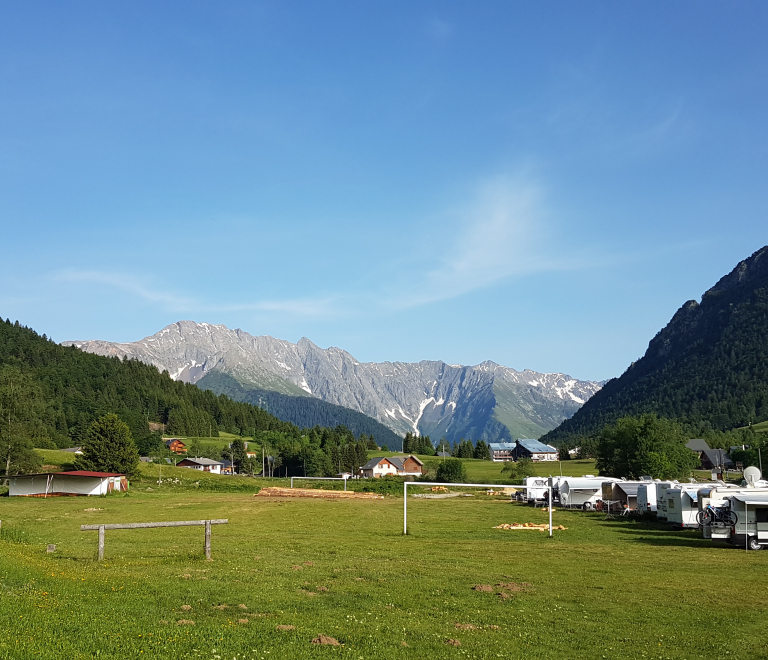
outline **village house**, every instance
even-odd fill
[[[514,460],[514,451],[516,446],[515,443],[489,443],[489,447],[491,452],[492,461],[499,462]]]
[[[165,446],[172,452],[179,454],[186,454],[188,450],[186,444],[182,442],[181,438],[166,438],[165,441]]]
[[[221,462],[206,458],[185,458],[177,463],[176,467],[190,468],[201,471],[217,474],[221,474],[223,463]]]
[[[542,443],[537,440],[527,439],[518,439],[515,444],[515,448],[513,451],[514,460],[518,460],[522,458],[528,458],[535,462],[544,461],[558,461],[558,452],[557,448]]]
[[[701,469],[708,470],[714,470],[720,472],[724,469],[734,469],[734,463],[724,449],[708,449],[701,452],[700,457],[701,461],[700,465]]]
[[[406,457],[380,457],[371,459],[364,465],[360,469],[361,476],[368,478],[377,478],[388,475],[403,476],[419,476],[423,474],[423,469],[424,463],[414,456],[410,455]]]

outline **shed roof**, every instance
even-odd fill
[[[518,445],[533,453],[548,453],[557,452],[557,449],[553,447],[540,442],[541,441],[530,439],[518,439],[517,442]]]
[[[194,463],[200,465],[222,465],[222,462],[211,459],[205,458],[186,458],[176,464],[179,465],[185,463]]]
[[[60,476],[83,477],[89,477],[100,478],[120,476],[127,476],[122,473],[113,473],[89,471],[64,471],[62,472],[53,472],[29,474],[25,474],[13,475],[13,478],[19,478],[49,476]]]

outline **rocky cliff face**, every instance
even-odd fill
[[[304,337],[296,344],[266,336],[255,336],[219,325],[180,321],[139,342],[120,344],[101,341],[67,342],[93,353],[133,358],[152,364],[179,380],[196,383],[207,374],[218,371],[230,375],[243,385],[292,395],[311,396],[361,412],[375,418],[401,435],[408,431],[451,439],[464,438],[496,440],[517,437],[537,437],[570,416],[601,387],[599,383],[577,380],[563,374],[542,374],[526,370],[521,372],[489,362],[474,366],[449,365],[441,361],[361,363],[347,352],[337,348],[321,349]]]

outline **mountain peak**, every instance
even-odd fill
[[[539,374],[526,369],[525,375],[488,360],[474,367],[458,365],[454,368],[441,361],[360,363],[349,353],[337,347],[321,348],[304,336],[296,344],[266,336],[255,336],[219,325],[182,320],[138,342],[123,344],[96,341],[79,343],[83,350],[106,355],[128,356],[154,365],[160,370],[166,370],[176,379],[195,384],[210,374],[220,373],[232,378],[244,388],[273,391],[294,396],[313,397],[363,413],[403,434],[408,431],[434,436],[483,438],[491,440],[510,438],[513,434],[528,437],[540,435],[571,414],[601,386],[595,383],[573,379],[560,374]]]

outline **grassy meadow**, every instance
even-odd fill
[[[201,658],[213,660],[287,658],[511,658],[626,659],[765,658],[768,597],[768,552],[749,553],[700,539],[696,531],[671,531],[656,524],[630,520],[606,521],[601,513],[555,511],[555,524],[568,527],[551,539],[543,532],[492,529],[502,522],[546,522],[546,512],[476,492],[474,496],[437,500],[409,499],[409,537],[402,536],[402,495],[370,500],[272,499],[252,496],[261,484],[285,484],[285,480],[233,479],[162,466],[141,466],[147,471],[132,483],[131,493],[95,498],[0,498],[0,659]],[[96,562],[97,532],[80,532],[80,524],[194,519],[229,518],[229,524],[212,528],[213,561],[203,559],[203,527],[106,531],[105,562]],[[320,646],[310,641],[321,634],[336,638],[341,646]],[[45,552],[50,543],[58,545],[55,554]]]

